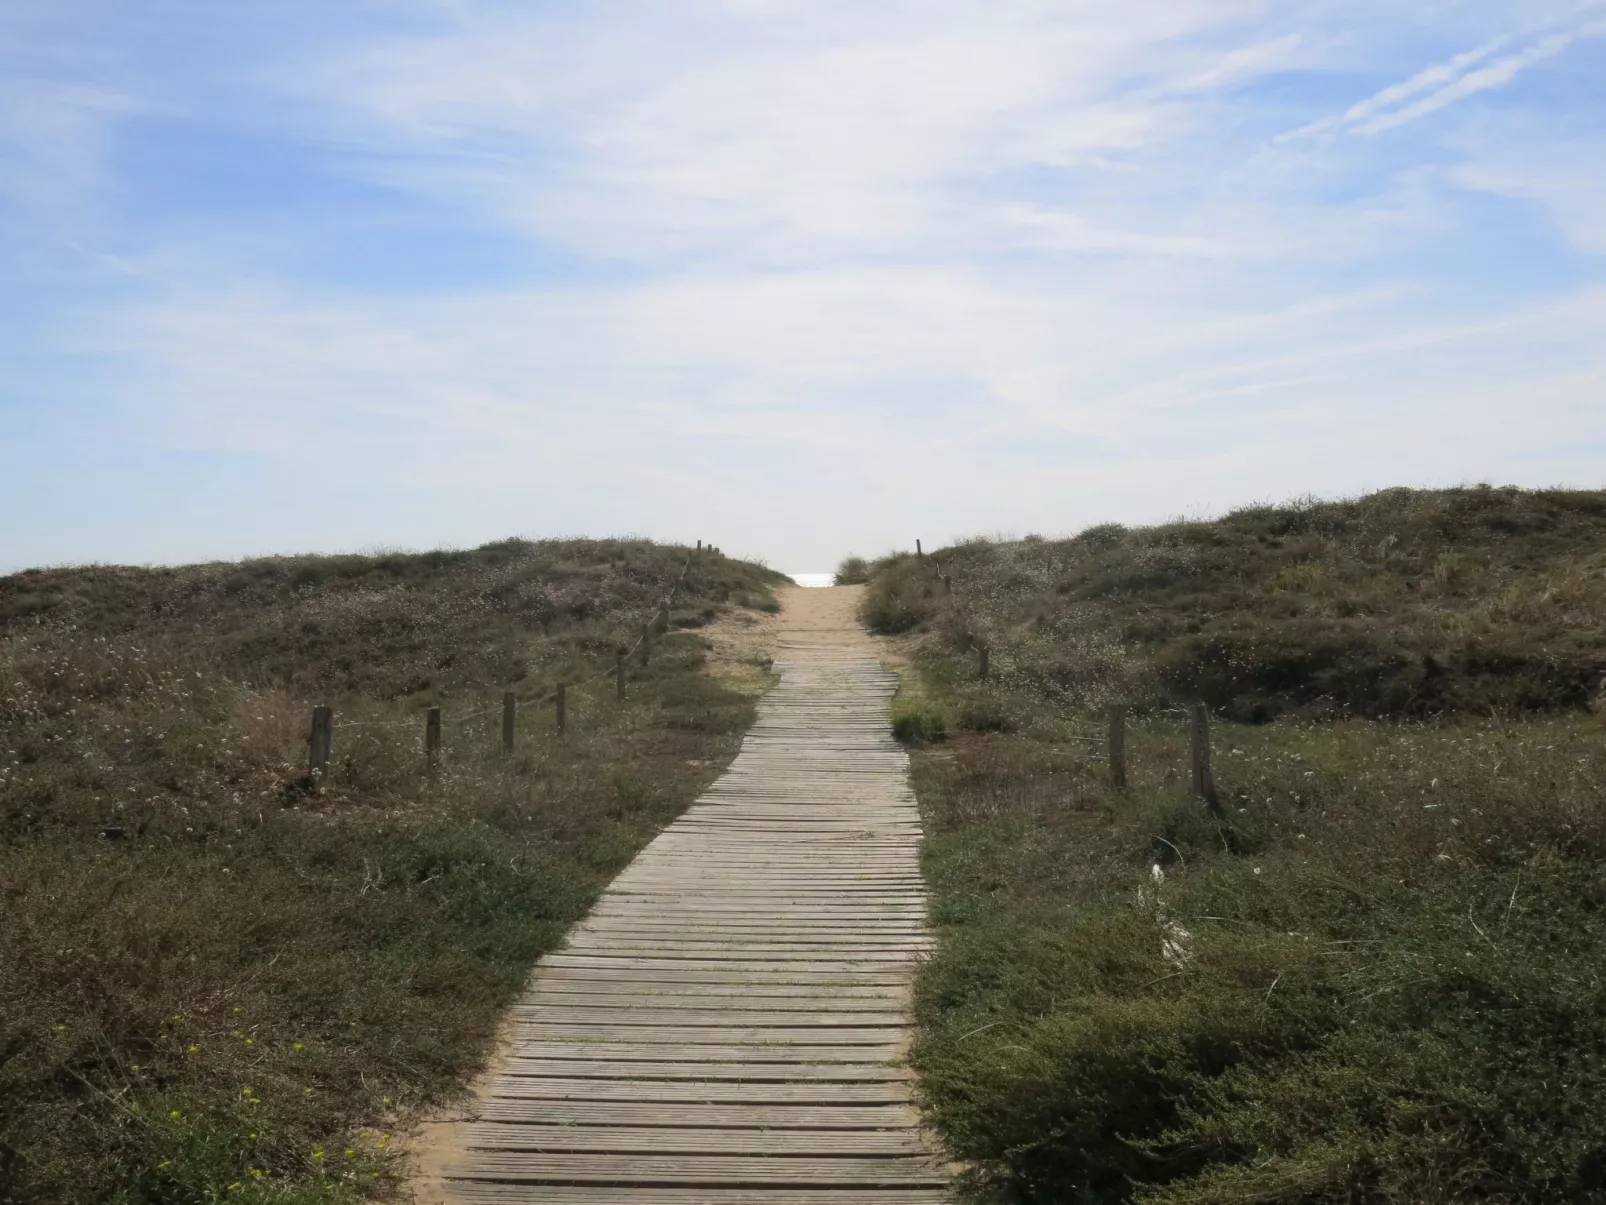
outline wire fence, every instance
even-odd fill
[[[1209,710],[1205,704],[1197,703],[1185,708],[1165,708],[1161,714],[1178,714],[1187,718],[1189,730],[1191,783],[1194,791],[1218,818],[1223,814],[1212,768]],[[1107,752],[1109,778],[1112,786],[1124,790],[1127,785],[1126,731],[1129,707],[1122,703],[1106,708],[1106,729],[1102,734],[1074,733],[1065,736],[1065,740],[1104,746]],[[977,656],[977,681],[985,683],[992,679],[994,652],[991,642],[977,635],[972,628],[973,620],[967,618],[966,649]],[[918,565],[930,565],[942,587],[944,597],[958,601],[953,578],[934,555],[928,558],[916,540],[916,560]],[[1061,706],[1060,718],[1069,725],[1078,724],[1083,717],[1070,714],[1065,707],[1078,706],[1052,678],[1042,678],[1052,700]],[[1009,651],[1004,649],[1004,669],[1018,669]],[[974,615],[974,609],[961,603],[959,610]]]
[[[643,666],[648,663],[653,632],[667,633],[670,612],[684,587],[689,571],[703,549],[701,540],[696,550],[689,552],[682,568],[663,596],[654,605],[631,644],[616,649],[614,666],[573,682],[560,681],[552,691],[533,700],[536,705],[556,704],[556,730],[562,734],[567,728],[567,698],[569,690],[581,691],[612,676],[618,679],[617,696],[623,700],[627,661],[640,652]],[[315,784],[327,778],[333,754],[334,712],[329,705],[314,706],[308,740],[308,772]],[[505,692],[501,704],[452,716],[455,725],[501,713],[504,752],[512,752],[515,741],[518,703],[514,692]],[[431,768],[438,762],[442,741],[443,712],[439,706],[430,707],[425,716],[425,751]],[[341,721],[341,731],[416,728],[417,716],[388,720]],[[710,545],[707,552],[718,556],[719,550]]]

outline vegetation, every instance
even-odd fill
[[[834,585],[851,585],[864,584],[869,580],[870,566],[867,560],[858,556],[849,556],[840,562],[835,574]]]
[[[914,754],[941,951],[921,976],[916,1060],[935,1120],[971,1173],[977,1199],[1042,1202],[1582,1202],[1606,1200],[1606,725],[1589,707],[1606,655],[1606,494],[1482,490],[1386,493],[1346,503],[1307,503],[1146,530],[1095,529],[1068,541],[973,542],[927,558],[887,557],[875,565],[865,611],[882,628],[910,632],[922,708],[943,713],[949,742]],[[1184,724],[1172,705],[1198,697],[1213,705],[1219,814],[1190,797]],[[1104,765],[1102,707],[1130,701],[1129,789],[1111,790]],[[977,683],[973,643],[989,645],[992,677]]]
[[[228,1200],[288,1203],[387,1195],[390,1136],[417,1111],[450,1096],[488,1046],[496,1020],[537,957],[553,946],[614,873],[716,773],[751,720],[751,697],[698,672],[706,644],[691,628],[735,604],[769,608],[776,575],[757,566],[637,541],[505,542],[466,552],[274,559],[173,569],[92,568],[27,572],[0,580],[0,1203],[184,1204]],[[672,590],[671,633],[655,642],[649,669],[634,664],[624,705],[602,674]],[[306,777],[306,732],[312,703],[335,708],[335,758],[325,783]],[[443,761],[429,774],[422,747],[425,707],[444,709]],[[499,751],[502,691],[514,690],[521,706],[517,753]],[[567,736],[552,733],[548,696],[558,680],[571,682]]]
[[[1250,508],[1213,522],[1185,522],[1150,528],[1095,527],[1069,540],[977,541],[937,554],[938,571],[907,555],[878,561],[865,616],[879,632],[935,631],[951,649],[975,640],[1003,643],[1028,691],[1076,702],[1119,700],[1153,705],[1202,700],[1228,718],[1260,723],[1281,715],[1422,718],[1452,713],[1503,714],[1578,709],[1600,690],[1606,651],[1606,492],[1480,490],[1390,490],[1353,501]],[[936,573],[948,573],[955,593],[946,595]]]

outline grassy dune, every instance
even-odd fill
[[[1215,522],[1089,531],[1068,541],[973,542],[926,558],[890,557],[874,565],[866,615],[882,629],[912,633],[922,689],[900,707],[900,730],[916,742],[916,783],[932,834],[925,848],[942,948],[920,982],[918,1062],[935,1118],[972,1173],[977,1198],[1037,1202],[1539,1202],[1606,1201],[1606,729],[1593,707],[1606,657],[1606,494],[1483,490],[1385,493],[1355,501],[1245,510]],[[1222,815],[1214,816],[1189,793],[1182,702],[1211,704]],[[1108,787],[1100,742],[1104,705],[1133,704],[1129,790]],[[991,648],[992,681],[976,683],[973,641]]]
[[[98,567],[23,573],[0,580],[0,1195],[6,1205],[91,1202],[324,1201],[386,1195],[396,1170],[388,1154],[394,1125],[451,1093],[486,1047],[501,1007],[611,876],[717,772],[750,720],[751,699],[699,673],[704,646],[694,629],[730,606],[773,607],[774,574],[757,566],[636,541],[509,542],[462,553],[274,559],[163,570]],[[672,627],[620,706],[607,678],[570,691],[570,733],[558,740],[546,698],[557,681],[579,682],[603,671],[673,587]],[[335,752],[329,780],[314,794],[306,777],[306,731],[313,702],[335,707]],[[500,753],[499,704],[505,689],[521,700],[521,744],[511,759]],[[424,771],[424,709],[444,708],[444,760],[434,777]]]

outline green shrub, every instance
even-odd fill
[[[1186,744],[1181,724],[1164,718],[1134,721],[1128,738],[1132,785],[1120,799],[1107,793],[1101,764],[1042,732],[963,744],[940,760],[917,756],[916,785],[931,828],[925,852],[941,946],[918,985],[922,1030],[915,1057],[936,1119],[955,1151],[1002,1200],[1222,1205],[1244,1201],[1597,1201],[1606,1147],[1606,985],[1595,967],[1606,936],[1606,742],[1594,720],[1404,728],[1375,724],[1218,726],[1217,774],[1237,838],[1229,852],[1218,823],[1171,782]],[[1154,849],[1167,854],[1162,877],[1150,870]]]
[[[861,604],[860,617],[873,632],[885,635],[898,635],[914,629],[937,613],[939,586],[929,562],[910,556],[899,556],[878,561],[871,574],[869,584]]]
[[[839,585],[865,584],[870,578],[870,565],[863,557],[849,556],[841,561],[835,573],[834,584]]]
[[[0,1202],[32,1205],[343,1201],[394,1195],[385,1132],[448,1098],[478,1064],[534,960],[554,946],[614,874],[694,797],[752,720],[752,700],[700,672],[704,638],[675,630],[656,641],[650,669],[633,664],[624,705],[601,676],[677,582],[676,613],[708,619],[737,593],[762,603],[780,576],[736,560],[687,566],[687,551],[638,541],[508,542],[466,552],[267,560],[167,569],[89,567],[0,577]],[[313,702],[335,708],[334,763],[318,794],[306,780],[306,730]],[[424,773],[423,710],[442,705],[445,747],[437,774]],[[520,705],[517,756],[500,752],[500,700],[511,689]],[[568,735],[552,734],[549,694],[555,681],[570,682]]]
[[[928,632],[959,654],[982,632],[1012,654],[1022,680],[1075,702],[1105,702],[1098,692],[1116,683],[1140,693],[1123,701],[1159,706],[1205,701],[1228,717],[1262,721],[1284,714],[1409,718],[1582,709],[1606,663],[1606,492],[1481,489],[1431,491],[1391,490],[1350,501],[1301,500],[1285,507],[1250,507],[1217,520],[1128,529],[1106,524],[1067,540],[971,541],[921,561],[901,556],[877,563],[863,617],[877,632]],[[932,562],[954,582],[950,596]]]
[[[939,951],[919,980],[916,1061],[934,1118],[983,1200],[1187,1205],[1606,1201],[1606,985],[1597,968],[1606,928],[1606,733],[1596,715],[1606,659],[1606,491],[1387,490],[1358,500],[1250,507],[1213,521],[1094,531],[1066,541],[972,542],[935,554],[955,588],[932,595],[920,567],[898,559],[873,576],[866,612],[912,632],[927,695],[968,735],[939,756],[913,751]],[[1183,702],[1211,705],[1219,813],[1191,797]],[[1129,703],[1127,790],[1111,791],[1103,758],[1104,705]],[[992,648],[992,680],[974,682],[973,640]]]
[[[940,742],[946,738],[946,721],[941,711],[929,705],[919,704],[904,706],[894,705],[892,720],[893,737],[902,744],[921,745]]]

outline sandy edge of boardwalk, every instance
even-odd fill
[[[902,661],[886,641],[863,630],[855,617],[863,586],[816,588],[784,586],[774,591],[782,609],[777,614],[734,609],[697,632],[711,643],[706,670],[737,691],[758,695],[775,682],[768,669],[783,640],[805,640],[878,657],[892,667]],[[454,1103],[425,1114],[400,1131],[393,1145],[404,1163],[403,1199],[418,1205],[455,1205],[447,1190],[443,1172],[464,1155],[458,1123],[473,1120],[469,1112],[480,1088],[492,1080],[514,1051],[516,1024],[510,1012],[502,1023],[485,1062]]]

